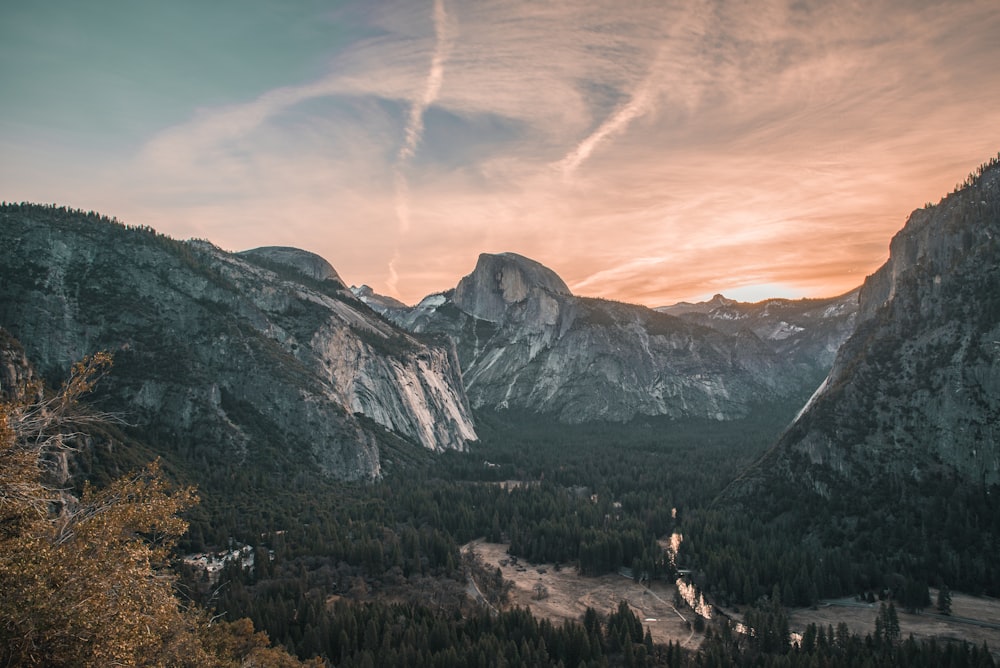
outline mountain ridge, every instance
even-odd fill
[[[293,466],[315,466],[334,477],[353,479],[379,476],[382,463],[380,452],[391,433],[429,450],[462,448],[477,436],[451,347],[424,342],[390,324],[352,296],[326,261],[298,249],[259,249],[248,254],[229,254],[204,241],[179,242],[146,228],[129,228],[96,214],[30,205],[8,205],[0,209],[0,276],[3,282],[0,321],[23,345],[29,357],[45,377],[59,377],[71,362],[99,349],[115,354],[115,372],[108,380],[110,401],[162,440],[179,439],[178,446],[220,457],[228,467],[251,456],[264,441]]]
[[[757,406],[806,400],[829,369],[833,351],[853,325],[853,302],[845,297],[838,313],[823,313],[833,301],[823,301],[809,327],[824,333],[814,341],[805,336],[760,337],[744,326],[731,331],[700,321],[694,315],[678,316],[636,305],[574,295],[556,273],[534,261],[514,253],[481,254],[472,272],[461,279],[455,289],[429,295],[412,308],[382,307],[374,296],[367,297],[369,304],[409,331],[449,336],[456,344],[468,395],[474,407],[492,410],[521,409],[552,416],[565,423],[598,420],[627,421],[641,415],[736,420]],[[803,350],[788,354],[796,345]],[[818,346],[826,353],[815,355]]]

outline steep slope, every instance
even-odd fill
[[[0,324],[20,340],[33,363],[46,377],[61,377],[71,362],[99,349],[115,355],[115,371],[106,382],[108,407],[122,412],[149,439],[193,458],[230,467],[252,460],[266,467],[271,457],[293,466],[317,467],[334,477],[350,479],[378,476],[382,462],[379,445],[405,440],[428,449],[461,448],[476,437],[453,350],[446,346],[429,345],[394,327],[355,299],[323,258],[296,249],[266,248],[233,255],[204,242],[177,242],[145,228],[128,228],[98,215],[30,205],[8,205],[0,209]]]
[[[386,310],[386,315],[412,331],[447,335],[456,342],[469,399],[476,408],[529,410],[572,423],[599,420],[626,421],[640,415],[729,420],[744,417],[756,407],[803,403],[825,374],[830,365],[786,355],[745,327],[728,333],[639,306],[574,296],[555,272],[515,253],[481,254],[473,272],[462,279],[453,291],[428,297],[410,311]]]
[[[943,199],[938,205],[915,211],[890,244],[890,259],[861,287],[858,329],[843,345],[829,376],[789,431],[739,486],[769,485],[776,479],[790,480],[824,497],[863,492],[872,482],[889,479],[918,481],[943,476],[972,484],[1000,484],[1000,168],[995,161],[960,190]]]

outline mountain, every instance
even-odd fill
[[[995,159],[966,181],[966,185],[936,204],[913,212],[902,230],[891,240],[889,260],[863,283],[857,329],[842,346],[828,377],[784,437],[736,487],[749,495],[757,486],[767,489],[790,482],[822,497],[865,494],[866,490],[887,480],[917,483],[941,478],[969,485],[1000,484],[1000,166]]]
[[[277,467],[317,469],[334,478],[363,479],[379,475],[386,451],[404,457],[407,448],[460,449],[476,437],[454,350],[448,344],[430,343],[396,328],[355,298],[328,262],[313,254],[293,248],[261,248],[233,255],[203,241],[178,242],[146,228],[130,228],[96,214],[34,205],[4,205],[0,210],[0,323],[19,341],[39,373],[52,381],[65,376],[71,362],[102,349],[114,354],[114,370],[101,384],[105,409],[120,412],[140,436],[163,450],[182,452],[189,460],[230,469],[253,461],[270,471]]]
[[[891,239],[889,260],[866,280],[860,291],[857,328],[840,349],[828,376],[776,444],[728,486],[715,502],[720,517],[754,517],[758,527],[732,554],[750,550],[759,542],[782,546],[769,560],[785,559],[830,597],[863,590],[891,590],[914,608],[923,607],[928,583],[994,596],[1000,594],[1000,569],[994,556],[1000,549],[1000,155],[977,170],[950,195],[911,214],[902,230]],[[753,569],[752,563],[726,563],[713,577]],[[803,588],[786,579],[801,604]],[[761,582],[773,581],[774,576],[756,572]],[[727,535],[740,533],[734,525]]]
[[[789,310],[788,320],[803,323],[801,336],[783,338],[777,331],[763,338],[746,326],[724,329],[640,306],[575,296],[557,274],[535,261],[513,253],[481,254],[473,271],[452,290],[427,297],[411,309],[383,309],[384,314],[409,331],[446,336],[455,342],[469,399],[474,407],[495,410],[515,409],[546,415],[570,424],[598,420],[627,421],[639,416],[732,420],[744,417],[757,407],[803,403],[826,374],[833,356],[788,355],[788,351],[797,341],[835,348],[851,329],[854,307],[851,299],[817,301]],[[761,322],[779,319],[786,309],[775,303]]]
[[[656,308],[661,312],[677,316],[685,320],[732,335],[748,330],[767,344],[773,352],[788,360],[792,359],[801,364],[813,364],[818,368],[830,368],[841,344],[854,330],[857,316],[859,288],[840,296],[823,299],[770,299],[754,303],[745,303],[731,300],[718,293],[709,301],[691,304],[684,302],[676,305]]]

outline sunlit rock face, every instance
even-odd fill
[[[436,450],[462,448],[476,436],[454,349],[448,342],[428,344],[392,325],[354,298],[328,263],[311,253],[290,248],[263,248],[241,254],[226,253],[206,242],[178,242],[146,230],[129,229],[98,217],[45,208],[13,206],[0,210],[0,275],[5,286],[0,304],[0,323],[22,342],[29,359],[47,377],[63,376],[71,362],[97,350],[114,353],[114,372],[102,383],[109,406],[145,431],[186,450],[220,453],[236,464],[276,452],[343,479],[370,478],[381,474],[383,443],[407,441],[414,447]]]
[[[763,480],[777,476],[800,481],[819,494],[828,495],[840,487],[878,479],[921,480],[929,476],[952,475],[976,483],[1000,483],[1000,168],[994,166],[971,184],[943,199],[938,205],[915,211],[890,244],[890,258],[861,288],[859,320],[856,331],[841,348],[829,376],[790,431],[747,480]]]
[[[474,407],[499,410],[516,409],[551,415],[565,423],[598,420],[626,421],[641,415],[728,420],[744,417],[754,409],[775,403],[805,401],[829,369],[832,351],[825,360],[790,353],[789,335],[759,336],[744,325],[728,331],[639,306],[574,296],[554,272],[531,260],[512,253],[481,255],[473,272],[464,278],[453,291],[429,296],[409,311],[386,314],[414,332],[444,334],[456,342],[467,393]],[[838,345],[853,324],[854,301],[848,298],[835,314],[822,315],[833,303],[811,304],[815,313],[807,326],[823,347]]]

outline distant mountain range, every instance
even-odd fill
[[[354,289],[356,295],[398,325],[412,332],[445,336],[456,343],[468,397],[474,407],[495,410],[517,409],[545,414],[564,422],[576,423],[596,420],[627,421],[641,415],[730,420],[744,417],[752,410],[778,403],[804,402],[828,371],[836,350],[852,329],[856,311],[857,292],[833,299],[792,301],[776,300],[750,305],[717,298],[711,302],[654,310],[639,306],[572,295],[565,283],[550,269],[515,253],[481,254],[474,270],[452,290],[427,297],[412,309],[389,301],[365,287]]]
[[[906,477],[946,468],[970,480],[1000,480],[1000,304],[997,170],[995,166],[937,206],[916,212],[891,244],[891,259],[858,290],[836,298],[739,303],[718,295],[708,302],[651,308],[573,295],[554,271],[515,253],[484,254],[454,289],[428,296],[413,308],[363,287],[348,289],[330,264],[314,254],[291,248],[263,248],[232,255],[202,241],[178,242],[146,228],[130,228],[98,215],[32,204],[0,207],[0,326],[12,333],[44,378],[59,379],[74,360],[98,350],[110,350],[117,361],[102,398],[110,409],[122,412],[148,441],[171,444],[192,461],[286,461],[347,479],[378,477],[384,456],[405,456],[406,449],[460,449],[477,438],[472,410],[526,411],[564,422],[628,421],[642,416],[734,420],[778,406],[808,406],[774,449],[730,491],[737,495],[764,488],[777,476],[804,482],[820,496],[888,471]]]
[[[827,372],[834,351],[854,325],[854,295],[831,300],[773,301],[753,306],[718,300],[690,307],[679,316],[638,306],[574,296],[556,274],[536,262],[512,253],[481,256],[474,271],[448,293],[430,296],[412,308],[363,287],[349,291],[333,267],[316,255],[293,248],[262,248],[232,255],[202,241],[176,241],[147,228],[131,228],[96,214],[38,205],[5,205],[0,211],[1,277],[0,324],[16,338],[40,373],[54,383],[82,356],[104,349],[115,354],[115,370],[102,385],[106,407],[123,414],[143,441],[162,444],[153,450],[182,455],[197,465],[285,461],[289,470],[305,466],[345,480],[378,476],[385,452],[405,457],[406,447],[436,450],[461,448],[477,438],[472,410],[526,410],[566,422],[625,421],[644,415],[723,420],[740,419],[756,408],[802,404]]]

